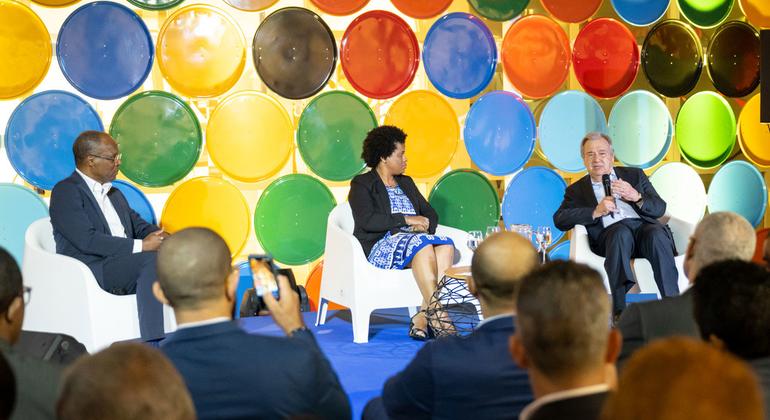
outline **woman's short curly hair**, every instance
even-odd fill
[[[363,148],[361,156],[368,167],[375,168],[382,158],[386,158],[391,155],[396,148],[396,143],[405,144],[406,135],[401,129],[394,126],[389,126],[385,125],[373,129],[368,132],[363,144]]]

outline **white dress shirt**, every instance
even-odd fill
[[[78,169],[75,171],[83,178],[101,210],[108,224],[111,234],[116,237],[127,238],[125,229],[112,203],[106,195],[112,187],[112,183],[108,183],[102,184],[86,175]],[[142,239],[134,239],[133,253],[138,253],[142,251]]]
[[[561,400],[580,397],[609,391],[609,386],[605,384],[600,384],[552,393],[541,397],[529,404],[523,409],[519,416],[519,420],[526,420],[538,409],[542,406],[549,403]]]
[[[616,211],[602,217],[602,223],[605,228],[621,220],[628,218],[639,218],[639,216],[631,204],[619,198],[620,197],[614,194],[616,206]],[[594,182],[591,180],[593,191],[598,203],[605,197],[604,187],[602,181]],[[610,175],[610,180],[614,181],[618,179],[613,168]]]

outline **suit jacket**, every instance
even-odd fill
[[[755,359],[748,361],[753,370],[759,378],[760,385],[761,385],[764,398],[764,403],[766,416],[765,417],[766,419],[770,419],[770,357],[766,357]]]
[[[55,419],[55,406],[58,395],[59,381],[61,374],[61,367],[32,357],[21,354],[8,343],[0,338],[0,351],[8,362],[14,374],[16,382],[16,402],[14,410],[11,415],[11,420]]]
[[[486,322],[470,335],[463,337],[447,337],[426,343],[404,370],[388,380],[383,388],[382,401],[389,417],[393,419],[439,418],[475,418],[516,419],[523,408],[533,400],[527,373],[513,362],[508,349],[509,338],[514,332],[513,317],[505,317]]]
[[[604,403],[610,394],[606,391],[577,397],[562,399],[544,404],[535,411],[530,414],[526,420],[599,420]]]
[[[585,226],[588,232],[589,242],[592,249],[596,248],[599,236],[604,229],[601,217],[593,219],[592,214],[598,203],[591,184],[590,175],[586,175],[568,187],[563,201],[553,217],[555,226],[562,231],[568,231],[578,224]],[[629,167],[614,167],[617,177],[627,182],[637,190],[642,196],[643,201],[641,206],[631,205],[643,221],[649,223],[659,223],[657,219],[664,215],[666,208],[666,204],[657,193],[647,177],[641,169]]]
[[[348,399],[329,363],[318,347],[312,334],[308,331],[298,331],[292,338],[254,335],[247,334],[233,321],[180,329],[161,343],[161,349],[169,358],[183,377],[190,391],[199,419],[255,419],[286,418],[293,415],[310,414],[329,419],[351,419],[351,411]]]
[[[678,296],[668,297],[661,300],[644,302],[629,305],[622,314],[617,325],[623,337],[623,346],[617,362],[622,363],[635,351],[654,339],[677,335],[700,337],[697,325],[694,318],[692,290],[689,290]]]
[[[382,238],[387,232],[396,233],[401,227],[406,226],[404,215],[391,213],[390,200],[385,186],[375,169],[352,178],[348,199],[352,210],[355,225],[353,234],[361,243],[364,253],[368,256],[374,244]],[[434,234],[438,223],[438,215],[419,191],[411,178],[403,175],[398,175],[394,178],[414,207],[416,214],[429,219],[429,233]]]
[[[50,213],[57,253],[73,257],[85,263],[91,270],[97,280],[101,283],[103,277],[103,266],[105,259],[116,256],[129,255],[133,252],[134,239],[142,239],[160,228],[147,222],[131,209],[125,197],[117,188],[111,188],[107,195],[115,209],[127,234],[127,238],[114,237],[111,233],[108,223],[85,181],[76,171],[68,177],[57,183],[52,190],[50,204]]]

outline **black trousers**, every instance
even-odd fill
[[[162,304],[152,294],[152,286],[156,278],[156,252],[152,251],[132,254],[124,256],[109,258],[105,261],[103,268],[104,279],[100,282],[100,287],[111,293],[119,295],[136,294],[141,337],[145,340],[152,340],[164,337],[163,312]]]
[[[674,260],[675,248],[672,235],[667,226],[659,223],[648,223],[640,219],[633,219],[624,219],[605,228],[599,236],[596,246],[592,246],[592,250],[599,255],[605,257],[605,268],[608,278],[612,296],[613,313],[618,313],[625,308],[625,294],[634,284],[634,277],[631,267],[631,258],[646,258],[652,266],[655,281],[661,296],[665,297],[678,295],[678,273]]]

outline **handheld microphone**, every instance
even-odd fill
[[[610,176],[609,174],[603,174],[602,177],[602,183],[604,188],[605,194],[605,196],[612,196],[612,192]],[[612,211],[610,214],[612,218],[614,218],[614,214]]]

